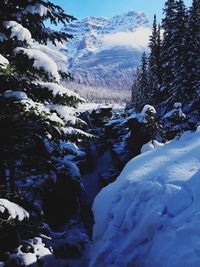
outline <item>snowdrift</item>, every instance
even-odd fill
[[[185,132],[179,140],[175,140],[163,146],[147,152],[131,160],[126,166],[116,181],[108,186],[99,193],[96,198],[93,206],[93,210],[95,218],[95,223],[93,231],[93,238],[94,242],[90,252],[91,256],[90,267],[196,267],[200,267],[200,131],[199,127],[195,133]]]

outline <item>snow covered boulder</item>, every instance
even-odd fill
[[[93,210],[95,218],[95,223],[93,231],[93,238],[94,242],[90,251],[90,267],[158,267],[200,267],[200,156],[200,131],[194,133],[188,132],[183,134],[180,140],[175,140],[163,146],[138,156],[131,160],[126,166],[116,181],[105,188],[97,196],[93,206]]]

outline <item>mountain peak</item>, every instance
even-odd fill
[[[139,12],[132,10],[130,10],[122,14],[116,15],[114,17],[120,16],[121,17],[137,17],[141,16],[146,18],[146,16],[143,12]]]
[[[149,27],[150,25],[148,20],[146,16],[143,12],[137,12],[133,10],[131,10],[127,12],[119,15],[116,15],[110,18],[104,17],[96,17],[90,16],[82,20],[76,21],[71,23],[64,29],[68,32],[72,32],[76,37],[77,33],[77,30],[82,30],[80,31],[84,34],[91,30],[95,30],[99,33],[110,33],[122,31],[131,31],[135,28],[140,27]]]
[[[110,18],[90,16],[80,21],[76,21],[70,24],[66,29],[67,32],[72,34],[74,38],[68,42],[67,47],[69,60],[68,64],[72,74],[75,73],[79,80],[92,85],[92,83],[98,84],[107,83],[106,78],[108,76],[109,84],[113,73],[117,68],[120,73],[118,77],[124,77],[125,70],[126,68],[126,73],[130,73],[130,82],[133,78],[133,74],[135,67],[139,62],[140,55],[143,49],[147,46],[150,30],[149,22],[144,13],[131,10],[123,14],[114,16]],[[112,85],[116,87],[121,87],[122,83],[117,85],[113,81]],[[127,87],[127,83],[121,78],[124,88]],[[116,82],[120,82],[118,78]]]

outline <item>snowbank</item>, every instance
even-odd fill
[[[164,145],[164,144],[157,141],[158,140],[152,140],[154,141],[150,141],[142,146],[141,151],[141,153],[145,153],[146,152],[154,149]]]
[[[200,152],[200,130],[195,133],[185,132],[179,140],[175,140],[163,146],[143,154],[131,160],[126,166],[116,181],[102,190],[96,198],[93,207],[95,222],[93,233],[94,243],[91,248],[91,258],[90,267],[131,267],[135,266],[140,267],[200,267]]]
[[[85,112],[87,111],[92,112],[94,110],[101,109],[99,108],[104,108],[113,107],[110,105],[107,106],[102,104],[96,103],[81,103],[80,105],[79,103],[78,110],[80,112]]]

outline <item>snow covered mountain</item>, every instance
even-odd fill
[[[75,37],[67,44],[66,50],[62,48],[62,50],[68,57],[68,66],[71,72],[77,81],[86,84],[98,86],[103,86],[111,88],[130,88],[133,80],[135,69],[139,62],[141,53],[147,47],[150,30],[149,23],[144,13],[140,13],[131,11],[122,15],[118,15],[111,18],[99,18],[89,17],[81,21],[77,21],[70,24],[64,29]]]

